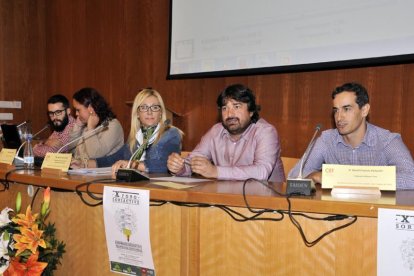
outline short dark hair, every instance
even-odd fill
[[[229,86],[222,91],[219,95],[217,99],[217,105],[220,110],[223,107],[228,99],[232,99],[241,102],[246,103],[248,107],[248,111],[253,113],[251,120],[255,124],[259,119],[259,113],[260,107],[256,104],[255,100],[255,96],[252,91],[247,87],[241,84],[235,84]]]
[[[48,99],[47,104],[49,104],[62,103],[62,104],[65,109],[69,108],[69,102],[67,98],[63,95],[59,94],[55,94]]]
[[[112,111],[109,105],[96,89],[87,87],[79,90],[73,95],[73,99],[80,103],[85,107],[91,105],[100,119],[99,123],[101,123],[105,120],[111,120],[117,117],[115,115]]]
[[[352,82],[350,83],[346,83],[341,86],[337,87],[332,93],[332,99],[334,99],[337,94],[347,91],[350,92],[354,92],[356,96],[356,102],[361,109],[364,105],[369,103],[369,96],[365,87],[358,83]]]

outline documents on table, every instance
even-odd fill
[[[112,175],[112,167],[102,167],[100,168],[85,168],[69,170],[68,173],[68,174],[77,175],[88,175],[92,176],[97,175]]]
[[[198,178],[184,177],[170,176],[168,177],[158,177],[150,178],[152,184],[170,188],[177,189],[182,189],[191,188],[196,186],[198,185],[190,185],[187,183],[194,183],[207,182],[212,180]],[[155,181],[157,182],[152,182]],[[181,184],[184,183],[186,184]]]
[[[198,178],[186,177],[171,176],[167,177],[151,177],[150,180],[168,181],[172,182],[187,183],[192,183],[205,182],[212,181],[209,179]]]
[[[152,184],[165,187],[176,189],[182,189],[191,188],[197,186],[197,185],[182,184],[178,183],[171,182],[167,181],[161,181],[157,182],[151,182],[151,184]]]

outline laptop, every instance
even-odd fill
[[[2,141],[3,143],[3,147],[6,148],[13,149],[17,149],[21,146],[22,142],[18,131],[17,125],[13,124],[1,124],[1,128],[3,135]]]
[[[19,133],[18,126],[13,124],[1,124],[1,128],[3,135],[2,140],[4,149],[5,148],[14,149],[18,149],[22,145],[22,141]],[[22,147],[17,155],[19,157],[16,157],[15,161],[15,165],[23,165],[23,155],[24,147]],[[36,156],[34,158],[34,163],[35,167],[41,167],[44,157],[40,157]]]

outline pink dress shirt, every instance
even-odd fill
[[[283,166],[280,156],[281,149],[277,132],[275,128],[263,119],[259,119],[256,123],[253,123],[247,128],[238,141],[232,141],[229,132],[219,123],[215,124],[202,138],[200,142],[187,158],[189,160],[194,156],[202,156],[210,160],[217,168],[219,180],[245,180],[249,178],[254,178],[260,180],[267,180],[277,182],[283,182],[285,178]],[[192,173],[189,165],[185,163],[185,168],[176,175],[180,176],[188,176]]]

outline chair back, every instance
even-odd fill
[[[300,159],[299,158],[285,157],[281,157],[282,162],[284,167],[284,170],[286,178],[287,178],[290,171],[296,164],[296,163],[300,161]]]

